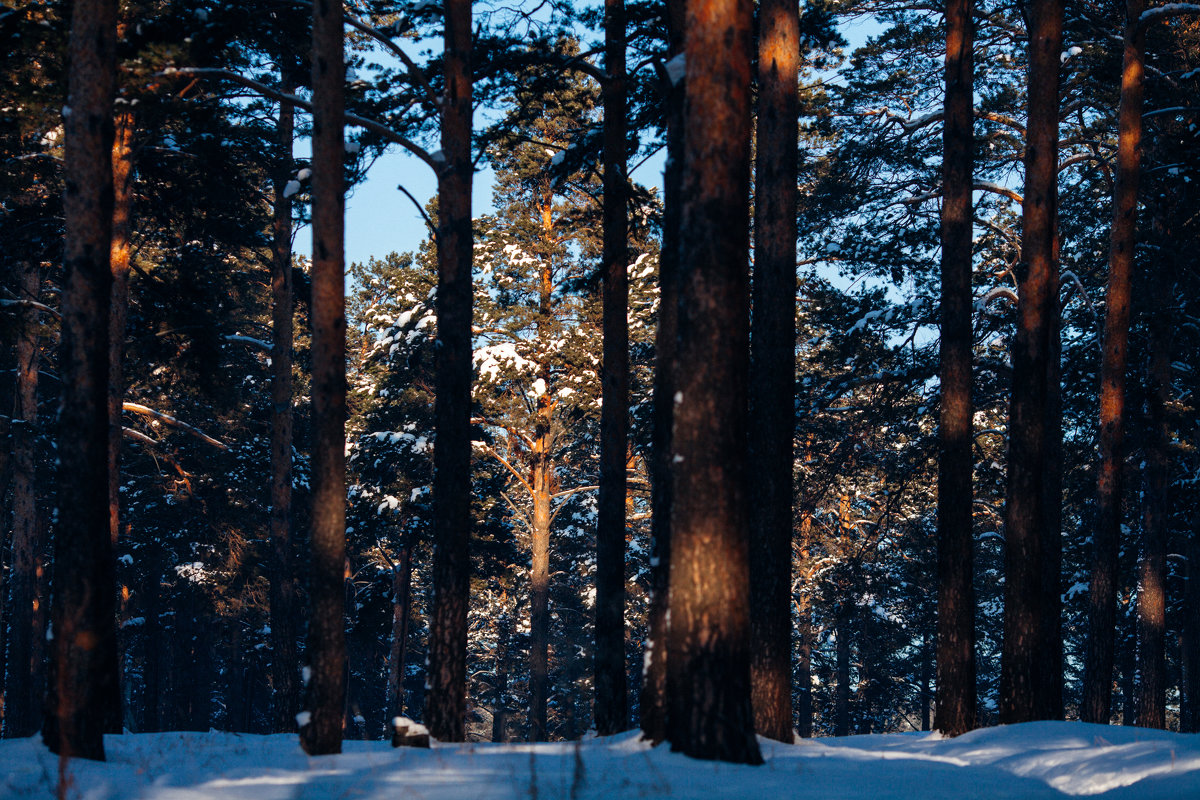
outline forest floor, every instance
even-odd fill
[[[977,730],[952,741],[921,733],[822,738],[787,746],[763,740],[764,766],[748,767],[697,761],[640,742],[636,733],[572,743],[435,745],[434,750],[392,749],[388,743],[347,741],[342,755],[310,758],[299,749],[296,737],[203,733],[130,734],[106,737],[107,763],[72,761],[67,766],[66,797],[93,800],[170,800],[343,798],[437,800],[620,800],[638,798],[773,800],[777,798],[883,799],[1096,797],[1181,800],[1200,797],[1200,736],[1078,723],[1035,723]],[[60,764],[36,739],[0,741],[0,798],[52,798],[56,793]]]

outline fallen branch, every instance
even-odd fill
[[[197,428],[181,421],[171,416],[140,404],[125,401],[122,405],[124,411],[140,414],[151,418],[182,430],[223,451],[228,451],[228,446],[216,439],[209,436]]]

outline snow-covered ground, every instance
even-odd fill
[[[883,799],[890,798],[1044,798],[1082,795],[1121,798],[1186,800],[1200,797],[1200,736],[1074,723],[1036,723],[980,730],[951,741],[926,734],[873,735],[811,740],[794,746],[763,742],[765,765],[756,768],[697,761],[643,744],[635,734],[570,743],[531,745],[436,745],[433,750],[397,749],[380,742],[347,742],[343,755],[308,758],[292,736],[178,733],[115,736],[106,738],[109,763],[70,762],[66,796],[91,800],[150,798],[157,800],[360,798],[431,800],[522,800],[658,798],[769,800],[780,798]],[[0,742],[0,798],[53,798],[58,777],[58,761],[35,739]]]

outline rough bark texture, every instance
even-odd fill
[[[1167,418],[1167,406],[1170,392],[1171,366],[1168,311],[1160,309],[1150,317],[1150,377],[1147,395],[1149,411],[1150,433],[1144,473],[1145,488],[1143,496],[1143,541],[1139,567],[1137,602],[1138,634],[1138,669],[1139,683],[1136,689],[1136,724],[1142,727],[1166,729],[1165,603],[1166,553],[1170,508],[1168,493],[1170,480],[1169,455],[1171,432]],[[1171,286],[1170,275],[1164,275],[1160,286]]]
[[[432,736],[443,741],[461,741],[464,737],[467,614],[470,566],[469,555],[470,521],[470,410],[472,363],[471,334],[472,303],[471,138],[471,5],[469,0],[447,0],[445,7],[445,87],[442,106],[442,149],[446,162],[439,176],[438,290],[436,300],[438,339],[435,385],[435,419],[436,435],[434,489],[435,522],[434,599],[431,627],[428,723]]]
[[[291,520],[293,427],[292,393],[293,347],[292,220],[291,200],[283,195],[292,172],[293,160],[294,108],[290,103],[280,103],[273,205],[273,255],[271,273],[272,317],[271,449],[269,594],[272,658],[271,667],[273,730],[277,732],[295,732],[299,703],[297,637],[298,600],[295,576]],[[280,86],[286,94],[294,93],[294,83],[285,74]]]
[[[976,722],[976,686],[973,572],[973,540],[972,307],[972,179],[974,144],[973,125],[973,33],[971,0],[950,0],[946,7],[947,36],[945,117],[943,139],[943,178],[941,279],[940,398],[938,498],[938,565],[936,719],[933,725],[945,735],[955,736],[974,729]]]
[[[103,736],[109,699],[119,691],[115,619],[114,567],[108,515],[108,318],[111,286],[110,255],[113,204],[112,161],[116,7],[115,0],[78,0],[73,4],[69,50],[68,102],[64,115],[65,286],[61,303],[62,329],[59,371],[62,383],[58,447],[60,486],[55,544],[55,587],[52,610],[54,636],[44,741],[53,752],[69,757],[104,760]]]
[[[1037,707],[1039,670],[1047,668],[1039,648],[1043,641],[1044,616],[1042,563],[1046,462],[1047,363],[1057,307],[1055,272],[1055,228],[1057,209],[1058,90],[1062,31],[1062,0],[1037,0],[1030,5],[1029,90],[1022,247],[1023,273],[1020,279],[1017,329],[1012,353],[1013,373],[1010,413],[1005,549],[1005,607],[1000,690],[1000,720],[1007,724],[1040,718],[1046,713]]]
[[[1120,535],[1125,423],[1125,388],[1131,294],[1131,280],[1136,240],[1137,201],[1141,153],[1144,31],[1135,25],[1145,7],[1145,0],[1128,0],[1122,81],[1118,117],[1118,146],[1113,219],[1111,234],[1100,391],[1100,461],[1097,480],[1097,504],[1088,603],[1088,629],[1083,691],[1080,716],[1086,722],[1108,723],[1111,715],[1119,541]]]
[[[681,276],[674,428],[672,446],[675,477],[672,514],[668,652],[668,736],[673,748],[693,757],[761,764],[753,723],[750,693],[749,559],[746,460],[748,349],[748,214],[752,5],[746,0],[714,0],[688,4],[685,47],[687,70],[680,262],[687,271]]]
[[[627,230],[626,173],[626,142],[625,13],[624,0],[605,0],[605,66],[608,77],[603,86],[604,120],[603,223],[603,345],[600,467],[598,508],[596,580],[595,725],[600,736],[622,732],[628,725],[624,610],[625,602],[626,468],[629,394]]]
[[[673,375],[678,324],[680,219],[683,152],[683,83],[671,84],[664,81],[667,156],[664,174],[663,232],[659,268],[660,305],[655,340],[655,373],[653,391],[652,444],[649,462],[652,514],[651,528],[652,546],[648,631],[639,706],[641,728],[645,738],[657,744],[666,739],[667,645],[667,616],[669,583],[672,480],[671,445],[675,388]],[[670,58],[682,53],[684,0],[668,0],[665,5]]]
[[[312,479],[312,566],[308,656],[311,667],[307,707],[312,717],[300,730],[302,747],[311,755],[341,752],[346,685],[346,657],[344,624],[345,520],[345,440],[346,394],[343,238],[344,232],[343,126],[344,100],[343,10],[341,0],[315,0],[313,23],[313,129],[312,388],[314,433]]]
[[[797,214],[799,6],[788,0],[765,0],[759,4],[757,148],[755,202],[755,246],[751,340],[749,459],[755,470],[756,497],[750,508],[752,639],[752,702],[757,733],[777,741],[793,741],[792,672],[791,564],[793,521],[793,434],[795,426],[795,324]]]
[[[544,394],[538,397],[538,413],[535,425],[533,464],[531,478],[533,511],[532,520],[530,651],[530,742],[547,741],[548,660],[549,650],[549,550],[551,507],[549,440],[550,430],[549,398]]]
[[[11,602],[7,614],[8,647],[7,656],[8,679],[5,686],[4,724],[6,736],[12,738],[32,736],[39,728],[39,720],[35,714],[34,675],[41,671],[41,659],[33,660],[35,619],[38,612],[38,570],[42,548],[41,528],[36,499],[36,434],[38,419],[38,380],[40,359],[38,311],[27,307],[20,310],[17,325],[19,333],[16,350],[16,393],[12,429],[12,478],[13,496],[12,559],[10,571]],[[19,298],[38,302],[40,290],[40,271],[31,260],[19,264]]]

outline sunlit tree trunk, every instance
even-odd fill
[[[471,158],[472,84],[470,60],[472,31],[470,0],[447,0],[445,4],[445,88],[442,98],[442,150],[446,160],[439,177],[438,290],[435,304],[438,319],[435,391],[435,424],[437,440],[434,456],[434,599],[430,639],[430,690],[427,708],[431,736],[444,741],[463,741],[466,704],[466,650],[469,579],[470,497],[470,415],[472,360],[471,332],[472,302],[471,273],[473,253],[471,210],[472,162]]]
[[[748,286],[750,121],[750,71],[753,15],[750,0],[716,0],[687,4],[686,44],[685,129],[680,247],[681,281],[673,440],[674,488],[672,513],[668,651],[668,736],[673,748],[693,757],[761,764],[754,728],[750,694],[750,629],[747,479]]]
[[[1120,536],[1125,424],[1125,389],[1131,295],[1131,280],[1135,252],[1142,124],[1144,31],[1136,23],[1145,9],[1145,0],[1127,0],[1127,16],[1118,122],[1118,150],[1111,233],[1100,388],[1100,461],[1097,480],[1097,504],[1088,603],[1088,629],[1083,692],[1080,715],[1084,721],[1107,723],[1111,716],[1118,562]]]
[[[313,7],[313,122],[312,397],[313,401],[312,532],[312,567],[308,657],[311,667],[306,707],[311,716],[300,731],[302,747],[311,755],[341,753],[346,687],[346,650],[344,625],[345,505],[346,326],[344,296],[344,183],[342,162],[344,151],[344,86],[343,9],[341,0],[317,0]]]
[[[115,619],[114,569],[108,510],[108,338],[111,283],[110,260],[113,200],[112,167],[113,105],[115,81],[116,11],[114,0],[78,0],[73,4],[69,50],[68,99],[64,114],[65,144],[64,161],[65,267],[59,370],[62,386],[58,447],[60,486],[55,544],[55,571],[52,613],[54,635],[44,739],[51,751],[66,756],[104,760],[103,735],[110,698],[119,691]]]
[[[1005,604],[999,706],[1001,722],[1012,723],[1037,719],[1046,713],[1038,707],[1039,670],[1047,668],[1040,650],[1045,622],[1043,564],[1045,508],[1048,357],[1057,309],[1055,246],[1057,210],[1058,89],[1062,32],[1062,0],[1037,0],[1030,5],[1028,117],[1025,162],[1022,249],[1023,273],[1020,279],[1017,328],[1012,351],[1013,371],[1009,432],[1008,482],[1005,536]]]
[[[788,0],[765,0],[759,4],[757,154],[755,173],[755,245],[751,334],[749,459],[755,465],[758,500],[750,505],[750,567],[752,643],[752,702],[757,733],[779,741],[791,742],[794,735],[792,697],[792,617],[793,439],[795,424],[795,318],[797,222],[799,6]]]
[[[595,723],[599,735],[612,735],[625,729],[628,725],[624,609],[625,604],[626,472],[629,391],[627,234],[626,155],[625,15],[624,0],[605,0],[605,66],[607,78],[603,86],[604,118],[603,224],[603,345],[600,468],[598,509],[596,580]]]
[[[934,726],[951,737],[974,729],[976,722],[976,689],[973,570],[973,533],[972,314],[972,242],[973,220],[972,187],[974,142],[973,121],[973,29],[971,0],[949,0],[945,12],[947,28],[946,85],[943,143],[943,178],[941,278],[940,401],[938,495],[937,714]]]

